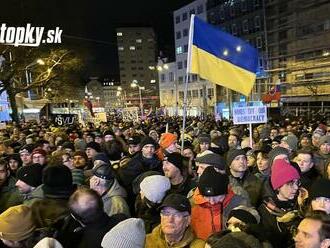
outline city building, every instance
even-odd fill
[[[303,0],[266,0],[267,32],[267,36],[270,65],[270,80],[273,82],[280,82],[281,86],[282,96],[281,100],[286,110],[298,116],[314,114],[318,112],[323,113],[330,108],[330,20],[329,16],[330,10],[330,1],[316,0],[311,1]]]
[[[117,82],[110,80],[107,79],[103,80],[103,87],[104,107],[106,111],[107,112],[111,111],[114,109],[125,107],[125,100],[122,95],[122,92],[121,87],[119,82]]]
[[[126,93],[126,101],[134,106],[139,106],[141,99],[143,102],[145,110],[151,106],[155,107],[159,106],[159,98],[158,79],[156,67],[156,48],[157,50],[155,34],[152,28],[148,27],[122,27],[116,29],[117,35],[117,40],[120,75],[120,80],[122,91]],[[135,88],[133,88],[131,84],[134,83]]]

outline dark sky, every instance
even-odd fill
[[[92,1],[84,0],[21,0],[12,0],[1,3],[1,23],[7,23],[7,25],[24,25],[28,22],[38,25],[50,28],[58,26],[63,29],[63,44],[79,51],[87,58],[88,68],[88,73],[92,76],[102,76],[118,74],[116,43],[115,28],[122,26],[150,26],[154,27],[157,37],[159,50],[162,50],[167,56],[174,57],[174,46],[172,12],[188,3],[192,2],[192,0],[167,0],[163,1],[151,0],[129,1],[121,0],[96,0]]]

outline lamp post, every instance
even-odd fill
[[[138,87],[139,91],[140,106],[141,112],[141,119],[143,119],[144,113],[143,107],[142,96],[142,90],[146,89],[144,88],[146,87],[142,87],[138,85],[138,81],[137,80],[133,80],[131,84],[131,87],[134,88]]]

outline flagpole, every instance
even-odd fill
[[[187,108],[187,94],[189,78],[189,73],[191,66],[191,58],[192,44],[194,25],[194,21],[195,15],[193,14],[192,13],[190,21],[189,38],[188,45],[187,64],[185,80],[184,94],[183,111],[183,123],[182,127],[181,146],[181,151],[183,151],[184,145],[184,139],[186,122]]]

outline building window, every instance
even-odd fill
[[[256,38],[256,44],[257,48],[262,48],[262,39],[260,36]]]
[[[248,20],[246,19],[244,20],[243,21],[243,31],[244,33],[248,33],[249,31],[249,27]]]
[[[169,74],[169,81],[172,82],[174,81],[174,74],[175,73],[171,72]]]
[[[181,31],[177,31],[176,34],[176,39],[180,39],[181,37]]]
[[[235,23],[233,25],[232,23],[231,30],[232,34],[235,35],[237,34],[237,27]]]
[[[142,39],[136,39],[136,43],[142,43]]]
[[[199,5],[197,8],[197,14],[201,14],[203,11],[203,5]]]
[[[165,74],[161,74],[161,82],[165,82]]]
[[[177,17],[176,15],[175,22],[176,24],[180,23],[180,15],[178,15]]]
[[[187,98],[191,98],[192,94],[191,95],[191,90],[190,90],[188,91],[187,92]]]
[[[123,51],[124,49],[124,47],[123,46],[119,46],[118,49],[119,51]]]
[[[184,49],[183,50],[185,53],[188,52],[188,44],[186,44],[185,46],[184,44]]]
[[[255,16],[254,20],[254,24],[255,28],[259,29],[261,25],[260,24],[260,17],[259,16]]]
[[[131,60],[132,65],[133,64],[136,63],[136,60]]]
[[[198,98],[198,90],[192,90],[192,94],[193,98]]]
[[[247,1],[245,0],[241,0],[241,9],[244,13],[247,9]]]
[[[156,83],[156,80],[155,79],[151,79],[150,82],[152,84]]]
[[[187,60],[184,60],[184,68],[187,68]]]
[[[131,70],[136,70],[138,68],[134,67],[131,67]]]
[[[187,20],[188,16],[187,12],[186,12],[182,14],[182,21],[183,21]]]
[[[117,36],[123,36],[123,33],[121,32],[117,32]]]
[[[203,89],[200,89],[200,97],[203,97]]]
[[[195,14],[195,9],[191,9],[189,13],[190,15]]]
[[[209,88],[208,91],[208,97],[210,98],[214,96],[214,88]]]
[[[192,77],[192,81],[194,81],[192,82],[197,81],[197,74],[193,74]]]
[[[188,29],[184,29],[183,32],[183,37],[184,37],[188,36],[189,32],[189,30]]]
[[[181,54],[182,52],[182,46],[180,46],[176,48],[176,54]]]
[[[178,69],[182,69],[183,68],[183,64],[182,61],[178,61],[180,62],[177,62],[177,67]]]
[[[130,46],[129,49],[131,50],[135,50],[136,49],[135,46]]]
[[[179,83],[182,83],[183,82],[183,78],[184,77],[180,76],[178,78]]]
[[[179,91],[179,98],[182,99],[184,98],[184,92],[183,91]]]

